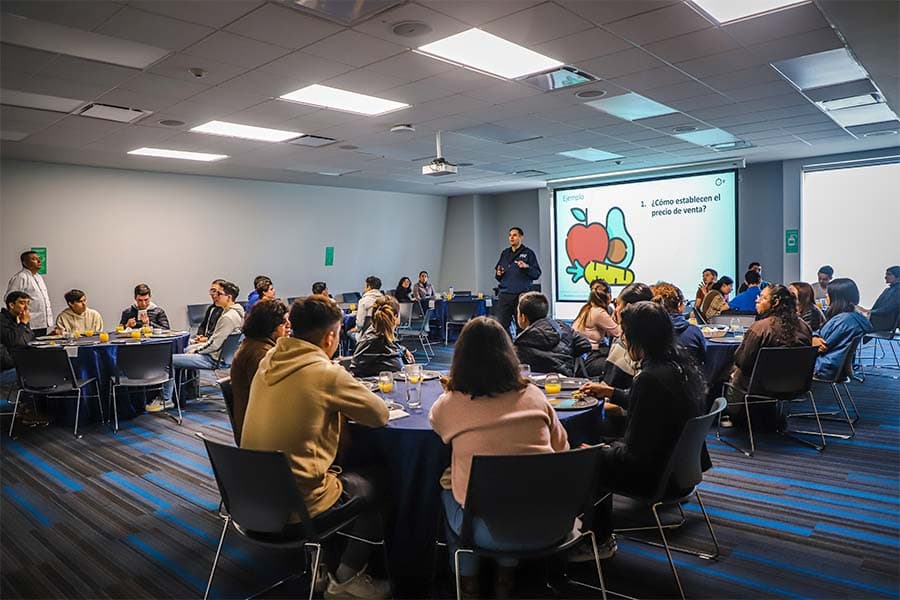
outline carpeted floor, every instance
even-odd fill
[[[0,529],[0,598],[185,598],[202,596],[222,522],[216,514],[219,500],[204,449],[192,432],[201,431],[216,440],[231,441],[231,431],[219,399],[190,404],[182,427],[160,416],[144,415],[125,423],[117,436],[101,425],[86,426],[84,439],[74,440],[68,428],[22,429],[16,441],[2,436],[2,497]],[[724,554],[714,563],[685,555],[675,555],[687,596],[697,598],[867,598],[898,597],[900,545],[900,454],[900,371],[881,367],[869,370],[865,382],[850,385],[862,415],[855,440],[831,440],[824,454],[777,435],[761,435],[757,454],[749,459],[709,437],[708,444],[714,463],[701,488]],[[245,597],[301,565],[301,555],[262,549],[231,536],[226,543],[212,597]],[[663,550],[620,538],[619,553],[603,565],[610,589],[644,598],[675,596],[675,590]],[[696,504],[685,505],[689,523],[672,537],[677,542],[703,544],[705,532]],[[552,595],[534,569],[521,569],[516,596],[545,597]],[[439,347],[433,368],[448,368],[451,349]],[[599,597],[590,590],[568,587],[557,591],[562,596]],[[438,578],[435,595],[448,598],[452,591],[443,572]],[[830,389],[815,387],[821,411],[831,404]],[[303,595],[303,584],[286,588],[280,597]],[[591,572],[582,569],[571,573],[588,581]],[[617,516],[625,517],[628,507],[617,503]]]

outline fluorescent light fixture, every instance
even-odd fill
[[[586,102],[587,105],[622,119],[631,121],[669,114],[677,113],[677,110],[635,93],[627,93],[622,95]]]
[[[228,158],[228,155],[204,153],[183,151],[157,148],[142,147],[128,152],[127,154],[132,155],[157,157],[198,161],[205,162],[212,162]]]
[[[272,129],[214,120],[192,128],[190,131],[230,137],[270,142],[281,142],[299,137],[304,133],[289,131]]]
[[[855,81],[868,78],[868,74],[845,48],[840,48],[780,61],[771,64],[774,68],[799,89],[804,90]]]
[[[879,100],[871,94],[867,94],[863,95],[845,98],[825,101],[817,103],[827,111],[831,111],[860,106],[878,103]]]
[[[31,19],[4,12],[0,30],[0,37],[5,43],[102,62],[139,69],[144,69],[171,53],[169,50],[122,39],[67,27],[39,20]]]
[[[331,87],[318,84],[314,84],[283,95],[280,99],[341,111],[370,116],[378,115],[409,107],[409,104]]]
[[[719,145],[738,142],[739,139],[726,131],[716,128],[674,135],[677,138],[690,143],[702,146],[708,146]]]
[[[588,147],[583,149],[561,152],[557,153],[560,155],[586,161],[594,162],[613,159],[622,158],[622,155],[612,153]]]
[[[565,63],[543,55],[477,28],[474,28],[419,47],[418,51],[424,54],[508,79],[514,79],[560,67]]]
[[[749,17],[753,17],[792,6],[806,3],[806,1],[790,0],[692,0],[694,4],[721,24]]]
[[[886,103],[877,103],[831,111],[827,113],[830,117],[843,127],[848,127],[873,123],[878,123],[892,121],[897,121],[898,117]]]
[[[0,103],[6,105],[58,112],[69,113],[73,111],[85,103],[85,101],[81,100],[27,92],[15,90],[2,89],[0,92]]]

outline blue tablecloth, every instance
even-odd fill
[[[485,316],[489,314],[487,305],[486,298],[479,299],[476,297],[456,297],[450,300],[440,299],[434,299],[434,310],[433,317],[437,321],[439,326],[437,331],[432,327],[430,338],[433,340],[444,340],[444,328],[447,321],[448,307],[449,303],[470,302],[476,302],[476,316]],[[455,339],[461,328],[455,327],[450,332],[450,339]]]
[[[735,339],[730,332],[724,338],[708,339],[704,368],[704,373],[708,386],[708,395],[707,400],[714,399],[722,394],[722,384],[728,379],[733,366],[735,352],[740,345],[740,341]]]
[[[396,595],[402,597],[422,597],[427,595],[433,563],[435,541],[441,519],[439,478],[450,463],[450,449],[430,427],[428,412],[443,390],[437,380],[423,382],[422,407],[418,409],[406,409],[410,416],[392,421],[384,428],[373,429],[350,423],[346,431],[349,440],[338,463],[345,467],[376,465],[384,469],[388,478],[386,487],[390,494],[391,514],[386,525],[390,573],[396,585]],[[602,410],[599,405],[590,409],[559,413],[560,419],[567,431],[571,447],[576,447],[582,443],[600,442]],[[398,381],[393,392],[387,397],[406,406],[406,383]]]
[[[104,411],[107,411],[107,400],[110,396],[110,379],[115,372],[117,351],[120,344],[94,342],[84,340],[77,343],[77,356],[73,357],[70,352],[71,360],[76,377],[81,379],[96,378],[99,384],[100,396]],[[132,418],[144,412],[144,397],[139,391],[130,394],[124,390],[117,390],[117,401],[118,416],[120,420]],[[48,410],[56,422],[62,418],[67,426],[73,425],[75,418],[75,402],[66,399],[48,401]],[[189,342],[190,335],[186,333],[169,338],[152,338],[148,340],[141,340],[140,344],[153,344],[164,343],[173,345],[173,353],[183,353]],[[80,413],[81,423],[99,420],[96,399],[82,397]],[[91,394],[96,392],[92,383],[86,389],[86,393]]]

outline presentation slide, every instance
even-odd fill
[[[894,163],[804,172],[802,183],[800,250],[802,280],[809,282],[816,281],[818,268],[827,264],[834,267],[834,277],[848,277],[854,280],[860,289],[861,305],[869,309],[885,287],[884,274],[887,267],[900,264],[897,237],[897,225],[900,221],[900,202],[897,198],[897,190],[900,179],[900,163]]]
[[[672,282],[681,288],[688,300],[693,299],[704,268],[711,267],[734,278],[736,262],[736,171],[729,171],[554,190],[554,251],[555,313],[558,318],[572,318],[588,297],[590,281],[604,278],[613,288],[614,296],[625,285],[636,281],[652,284],[660,280]]]

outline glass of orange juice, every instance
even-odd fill
[[[94,334],[94,330],[92,329],[86,329],[84,333],[86,337],[92,337]]]
[[[378,388],[381,393],[386,404],[390,405],[391,402],[386,395],[392,392],[394,386],[393,373],[388,371],[379,372],[378,379]]]
[[[349,308],[351,312],[356,310],[356,304],[354,303],[350,303],[349,306]]]
[[[76,330],[74,330],[71,332],[71,336],[74,340],[74,338],[80,338],[81,336],[81,332]]]
[[[99,336],[99,340],[101,343],[105,343],[109,342],[110,337],[108,333],[106,332],[100,332]]]
[[[117,325],[116,326],[115,331],[118,332],[122,332],[125,330],[125,326],[121,324]]]
[[[140,339],[141,336],[141,332],[138,330],[133,330],[130,335],[131,335],[131,338],[136,339]]]
[[[551,373],[546,376],[544,384],[544,388],[547,395],[553,398],[562,391],[562,387],[559,375],[555,373]]]

